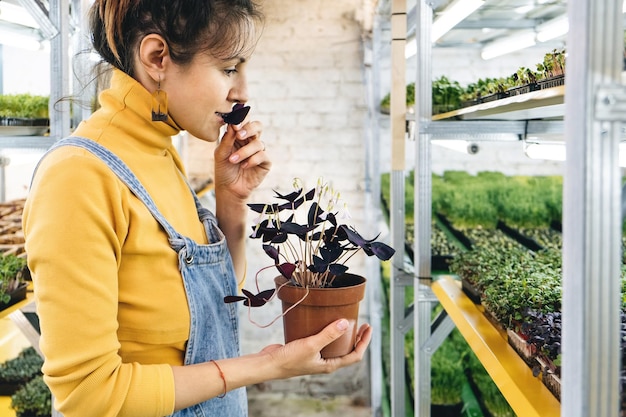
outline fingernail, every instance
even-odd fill
[[[343,319],[336,324],[338,330],[343,331],[347,330],[349,324],[347,320]]]
[[[238,136],[242,137],[240,138],[246,137],[244,136],[248,133],[247,132],[246,130],[241,130],[238,132]]]
[[[239,156],[238,154],[234,154],[230,156],[229,159],[232,162],[237,162],[239,160]]]

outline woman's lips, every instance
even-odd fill
[[[222,114],[223,119],[227,124],[231,124],[236,125],[242,122],[245,118],[250,110],[250,106],[246,106],[240,103],[234,104],[233,110],[229,113]]]

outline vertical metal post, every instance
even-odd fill
[[[391,31],[391,82],[390,105],[391,140],[392,145],[391,160],[391,187],[390,194],[391,198],[390,211],[391,237],[392,245],[398,252],[392,259],[390,298],[390,325],[391,375],[390,379],[391,395],[391,411],[393,417],[405,417],[405,397],[406,393],[404,348],[405,340],[405,334],[400,329],[405,313],[405,290],[401,274],[404,268],[404,255],[403,251],[405,238],[404,222],[405,218],[405,147],[406,103],[405,54],[407,29],[406,10],[406,0],[392,0]]]
[[[430,244],[432,200],[431,191],[432,186],[431,147],[429,134],[418,134],[416,146],[414,209],[415,235],[414,261],[416,278],[413,289],[416,306],[414,319],[415,395],[415,416],[420,417],[430,417],[431,377],[431,355],[422,348],[431,335],[431,321],[432,303],[426,300],[425,293],[430,290],[429,283],[421,283],[431,279],[431,248]],[[421,126],[430,123],[432,112],[432,48],[431,43],[432,7],[424,0],[418,0],[416,6],[416,21],[417,71],[415,78],[415,104],[416,132],[422,131]]]
[[[368,212],[366,218],[374,220],[372,224],[378,224],[382,213],[380,201],[381,191],[380,137],[378,120],[379,116],[378,105],[380,101],[379,86],[379,77],[380,69],[378,65],[380,50],[380,31],[379,22],[375,21],[372,30],[372,40],[364,40],[364,64],[365,84],[367,89],[368,107],[369,114],[366,129],[366,197],[367,201],[366,208]],[[373,325],[373,336],[368,350],[370,362],[370,388],[372,416],[382,416],[383,380],[381,326],[383,314],[382,289],[382,283],[380,279],[380,262],[368,262],[368,276],[379,278],[368,280],[367,291],[370,321]]]
[[[87,0],[71,0],[71,26],[73,29],[73,34],[71,40],[75,52],[72,62],[72,86],[73,95],[79,97],[79,101],[78,105],[73,105],[72,114],[72,126],[76,126],[83,120],[87,119],[91,114],[96,92],[96,83],[93,72],[94,64],[91,58],[91,44],[88,23],[88,13],[91,1]]]
[[[6,168],[10,163],[10,158],[2,155],[0,155],[0,202],[6,202]]]
[[[618,164],[621,122],[600,119],[594,104],[603,97],[598,97],[598,87],[619,87],[623,57],[622,0],[571,0],[568,6],[569,26],[567,57],[565,114],[566,164],[564,181],[563,248],[563,358],[561,416],[566,417],[585,417],[592,416],[615,417],[619,416],[620,334],[620,249],[621,241],[620,172]]]
[[[69,71],[69,61],[68,57],[69,49],[69,4],[68,0],[49,0],[49,14],[50,20],[55,27],[59,29],[59,33],[50,40],[51,46],[50,54],[51,66],[50,105],[50,134],[53,138],[59,139],[70,134],[70,108],[68,99],[70,94]]]
[[[3,50],[3,46],[4,45],[0,44],[0,94],[4,94],[4,61]]]

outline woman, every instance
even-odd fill
[[[71,138],[59,142],[41,161],[34,177],[23,218],[29,266],[32,272],[42,335],[40,345],[45,357],[44,376],[55,397],[55,405],[65,417],[146,416],[247,416],[245,386],[263,381],[331,371],[361,361],[372,334],[367,324],[362,327],[354,351],[342,358],[323,360],[318,351],[346,331],[346,320],[334,322],[317,335],[284,345],[270,345],[257,354],[240,356],[236,312],[221,300],[233,291],[245,276],[244,245],[248,197],[266,175],[271,166],[260,138],[262,127],[257,121],[245,121],[236,126],[228,125],[215,151],[216,215],[201,207],[185,179],[183,167],[170,138],[183,129],[205,141],[218,141],[225,116],[235,104],[247,102],[245,69],[256,39],[260,13],[251,0],[96,0],[90,12],[94,46],[105,61],[115,67],[110,88],[100,95],[101,108],[79,125]]]

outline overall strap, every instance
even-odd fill
[[[127,165],[118,157],[109,150],[96,142],[86,138],[78,137],[68,137],[58,141],[50,148],[48,152],[53,150],[62,146],[73,146],[82,148],[90,152],[99,158],[110,167],[111,170],[118,176],[121,181],[125,183],[134,195],[141,200],[167,233],[170,239],[180,239],[182,236],[178,233],[174,229],[159,211],[154,202],[147,191]]]

